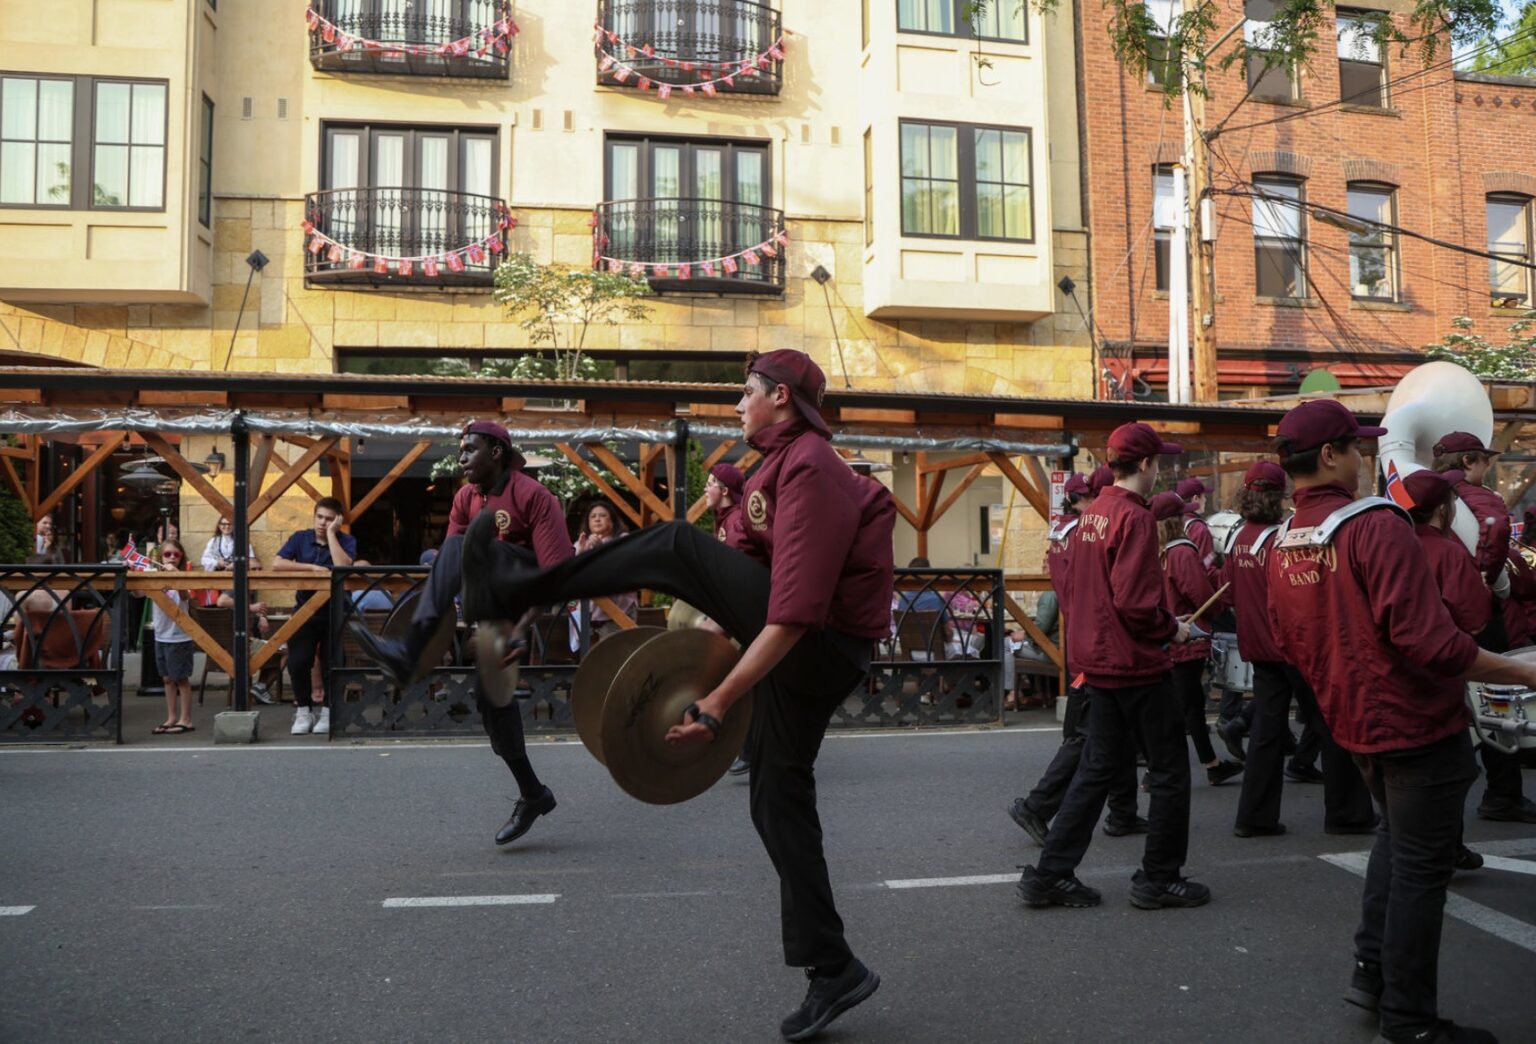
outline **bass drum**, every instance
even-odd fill
[[[1234,511],[1224,510],[1211,514],[1205,521],[1212,534],[1214,548],[1222,554],[1226,554],[1233,538],[1243,524],[1242,516]]]

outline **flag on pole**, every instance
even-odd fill
[[[137,551],[134,541],[130,539],[128,543],[123,547],[121,553],[123,562],[131,571],[144,571],[154,568],[154,563],[151,559]]]
[[[1417,504],[1407,490],[1395,462],[1388,462],[1386,485],[1386,491],[1389,497],[1399,506],[1410,511]]]

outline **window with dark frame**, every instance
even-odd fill
[[[1287,102],[1299,100],[1298,81],[1289,64],[1274,64],[1269,46],[1272,34],[1271,26],[1282,0],[1245,0],[1244,38],[1250,49],[1246,61],[1247,79],[1250,97],[1257,100]]]
[[[1349,250],[1351,293],[1354,299],[1391,302],[1398,300],[1397,258],[1396,234],[1389,226],[1395,225],[1395,191],[1391,186],[1357,182],[1347,185],[1347,207],[1349,215],[1367,224],[1366,230],[1349,233]]]
[[[872,129],[866,129],[863,135],[864,187],[864,229],[866,246],[872,245],[874,240],[873,209],[874,185],[874,171],[872,137]]]
[[[94,94],[92,177],[93,206],[98,209],[163,209],[166,171],[167,84],[157,82],[96,80]]]
[[[201,136],[199,146],[199,178],[198,217],[201,224],[205,227],[211,228],[211,180],[214,119],[214,104],[207,96],[203,94],[201,116]]]
[[[0,76],[0,205],[50,206],[71,207],[72,173],[75,168],[73,135],[75,80],[34,77]]]
[[[1164,292],[1168,291],[1170,285],[1171,237],[1177,218],[1177,201],[1174,195],[1174,169],[1172,165],[1162,164],[1153,167],[1153,210],[1152,219],[1154,246],[1155,290]]]
[[[991,0],[979,9],[973,6],[975,0],[896,0],[898,31],[904,31],[1028,44],[1028,0]]]
[[[1281,175],[1264,175],[1254,177],[1253,219],[1256,257],[1256,294],[1261,297],[1280,299],[1302,299],[1308,295],[1305,265],[1305,241],[1302,208],[1305,199],[1303,183],[1297,179]]]
[[[904,235],[1033,242],[1032,142],[1029,128],[901,121],[902,230]]]
[[[1383,50],[1374,33],[1381,17],[1377,14],[1339,10],[1336,21],[1341,103],[1376,108],[1386,108],[1388,104],[1386,69]]]
[[[1507,307],[1536,305],[1531,265],[1536,258],[1532,245],[1536,240],[1536,226],[1533,222],[1533,201],[1531,197],[1512,194],[1492,194],[1486,198],[1486,208],[1488,253],[1496,255],[1489,263],[1490,294],[1492,305]]]

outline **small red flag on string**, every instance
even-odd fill
[[[781,245],[787,245],[790,238],[786,230],[780,230],[775,235],[775,240]]]
[[[617,44],[619,38],[616,32],[608,29],[606,36],[610,45]]]
[[[639,263],[631,263],[629,267],[629,273],[632,279],[643,279],[646,275],[646,267]]]
[[[658,97],[662,100],[666,100],[670,98],[673,87],[669,84],[663,83],[658,85],[657,92]]]
[[[665,65],[669,67],[676,68],[679,66],[678,60],[670,58],[663,59]]]
[[[338,264],[344,260],[345,253],[341,246],[337,244],[333,244],[327,253],[327,260],[333,264]]]
[[[500,236],[492,236],[486,242],[486,248],[491,255],[500,255],[504,249]]]
[[[448,253],[446,257],[447,266],[451,272],[460,273],[464,271],[465,265],[462,257],[458,251]]]
[[[713,98],[717,96],[717,90],[713,81],[706,81],[701,86],[702,93],[707,97]]]
[[[305,18],[307,28],[312,32],[318,27],[320,20],[319,15],[311,8],[306,11]]]
[[[769,49],[766,56],[775,61],[781,61],[785,59],[785,53],[782,41]]]
[[[607,272],[611,274],[621,274],[623,271],[623,263],[616,259],[608,259],[606,264]]]
[[[735,257],[726,257],[722,259],[722,267],[724,272],[729,275],[734,274],[738,271],[738,265]]]
[[[734,73],[723,77],[722,82],[728,87],[735,87]]]
[[[748,265],[752,266],[756,266],[760,264],[761,258],[755,249],[748,248],[741,255]]]
[[[468,261],[475,264],[483,263],[486,255],[482,243],[476,242],[470,244],[465,248],[464,253],[467,257]]]
[[[616,60],[610,55],[604,55],[599,67],[599,72],[606,72],[616,64]]]
[[[632,74],[632,70],[628,67],[623,65],[619,65],[618,70],[614,75],[616,80],[621,83],[626,82]]]
[[[760,55],[756,60],[756,67],[763,69],[767,69],[771,63],[770,57],[767,55]]]
[[[337,31],[334,25],[328,22],[324,22],[322,30],[322,38],[325,43],[332,44],[336,43]]]
[[[315,225],[313,221],[306,219],[301,224],[302,231],[305,235],[309,235],[315,231]]]
[[[632,59],[636,57],[639,51],[632,45],[626,43],[625,50],[626,57]]]
[[[372,270],[375,274],[382,275],[387,275],[389,271],[388,260],[382,256],[376,256],[372,266]]]
[[[309,252],[314,255],[319,255],[325,248],[325,241],[321,236],[316,235],[311,238],[309,246]]]
[[[655,52],[653,46],[648,43],[643,46],[642,51],[649,59],[655,57]]]
[[[636,85],[641,92],[648,91],[651,85],[651,80],[644,76],[640,76],[637,81]]]
[[[686,72],[692,72],[695,68],[695,64],[692,62],[685,61],[681,63],[681,68]]]
[[[681,280],[690,280],[692,275],[690,264],[682,264],[677,267],[677,278]]]
[[[690,85],[684,85],[682,88],[684,95],[689,98],[694,98],[696,94],[694,87]]]
[[[350,52],[353,48],[355,41],[353,37],[345,33],[340,33],[338,36],[337,46],[339,52]]]
[[[409,258],[400,258],[397,264],[398,275],[405,277],[411,277],[413,274],[413,261]]]
[[[761,252],[769,258],[777,257],[778,251],[775,245],[771,242],[765,242],[761,247]]]
[[[714,261],[706,261],[701,263],[701,273],[706,278],[711,278],[715,276],[716,272]]]
[[[428,278],[436,278],[439,273],[439,263],[437,257],[428,256],[422,260],[422,271],[424,276]]]
[[[350,256],[348,262],[348,268],[355,270],[361,270],[365,268],[366,264],[366,258],[364,254],[357,252],[353,252]]]

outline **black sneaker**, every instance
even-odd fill
[[[1245,761],[1246,756],[1243,744],[1243,739],[1247,731],[1240,719],[1229,719],[1221,719],[1216,726],[1216,732],[1236,761],[1241,762]]]
[[[1536,824],[1536,802],[1524,798],[1519,803],[1490,804],[1486,799],[1477,807],[1476,812],[1479,817],[1490,821],[1513,822]]]
[[[1287,832],[1284,823],[1276,823],[1270,826],[1257,826],[1241,825],[1234,827],[1234,836],[1241,838],[1264,837],[1282,836]]]
[[[505,845],[519,838],[528,832],[536,819],[553,811],[556,806],[555,797],[546,785],[540,797],[529,799],[520,797],[516,800],[512,814],[497,834],[494,841],[498,845]]]
[[[1488,1031],[1471,1027],[1459,1026],[1449,1020],[1440,1020],[1433,1026],[1415,1031],[1382,1032],[1376,1041],[1391,1044],[1455,1044],[1499,1044],[1496,1036]]]
[[[1314,766],[1301,764],[1294,762],[1288,762],[1284,769],[1284,777],[1288,780],[1300,783],[1320,784],[1324,782],[1324,774]]]
[[[1146,818],[1138,816],[1129,822],[1107,819],[1103,826],[1103,831],[1107,836],[1116,837],[1126,836],[1134,834],[1147,834],[1151,826]]]
[[[878,989],[880,983],[879,976],[855,958],[838,975],[821,977],[815,975],[813,969],[805,969],[809,984],[806,996],[799,1009],[783,1020],[780,1027],[781,1036],[788,1041],[801,1041],[813,1038],[841,1014],[864,1001]]]
[[[1218,786],[1239,775],[1244,771],[1244,765],[1238,762],[1222,761],[1216,765],[1207,769],[1207,775],[1208,783],[1213,786]]]
[[[1139,870],[1133,878],[1130,900],[1133,905],[1140,909],[1150,910],[1168,907],[1197,907],[1210,902],[1211,894],[1208,887],[1184,878],[1177,878],[1164,882],[1156,882],[1147,878],[1144,871]]]
[[[1349,824],[1335,824],[1325,823],[1324,834],[1340,836],[1366,835],[1375,833],[1379,825],[1379,817],[1374,817],[1368,822]]]
[[[1380,997],[1384,987],[1380,963],[1356,959],[1349,988],[1344,996],[1345,1002],[1373,1013],[1379,1011]]]
[[[1469,848],[1464,844],[1460,844],[1453,863],[1454,869],[1458,871],[1474,871],[1483,867],[1484,859],[1480,854]]]
[[[404,640],[386,638],[372,632],[362,621],[354,620],[349,625],[349,633],[367,657],[372,660],[392,685],[403,690],[410,686],[416,665],[408,653]]]
[[[728,769],[728,775],[735,777],[745,775],[750,772],[751,766],[749,762],[739,754]]]
[[[1046,821],[1028,807],[1026,799],[1018,798],[1013,801],[1009,809],[1009,814],[1016,824],[1026,831],[1037,844],[1044,847],[1048,831],[1048,825]]]
[[[1074,908],[1085,908],[1099,905],[1103,900],[1099,891],[1083,884],[1072,875],[1057,877],[1042,873],[1032,866],[1025,866],[1016,888],[1025,905],[1034,908],[1058,905]]]

